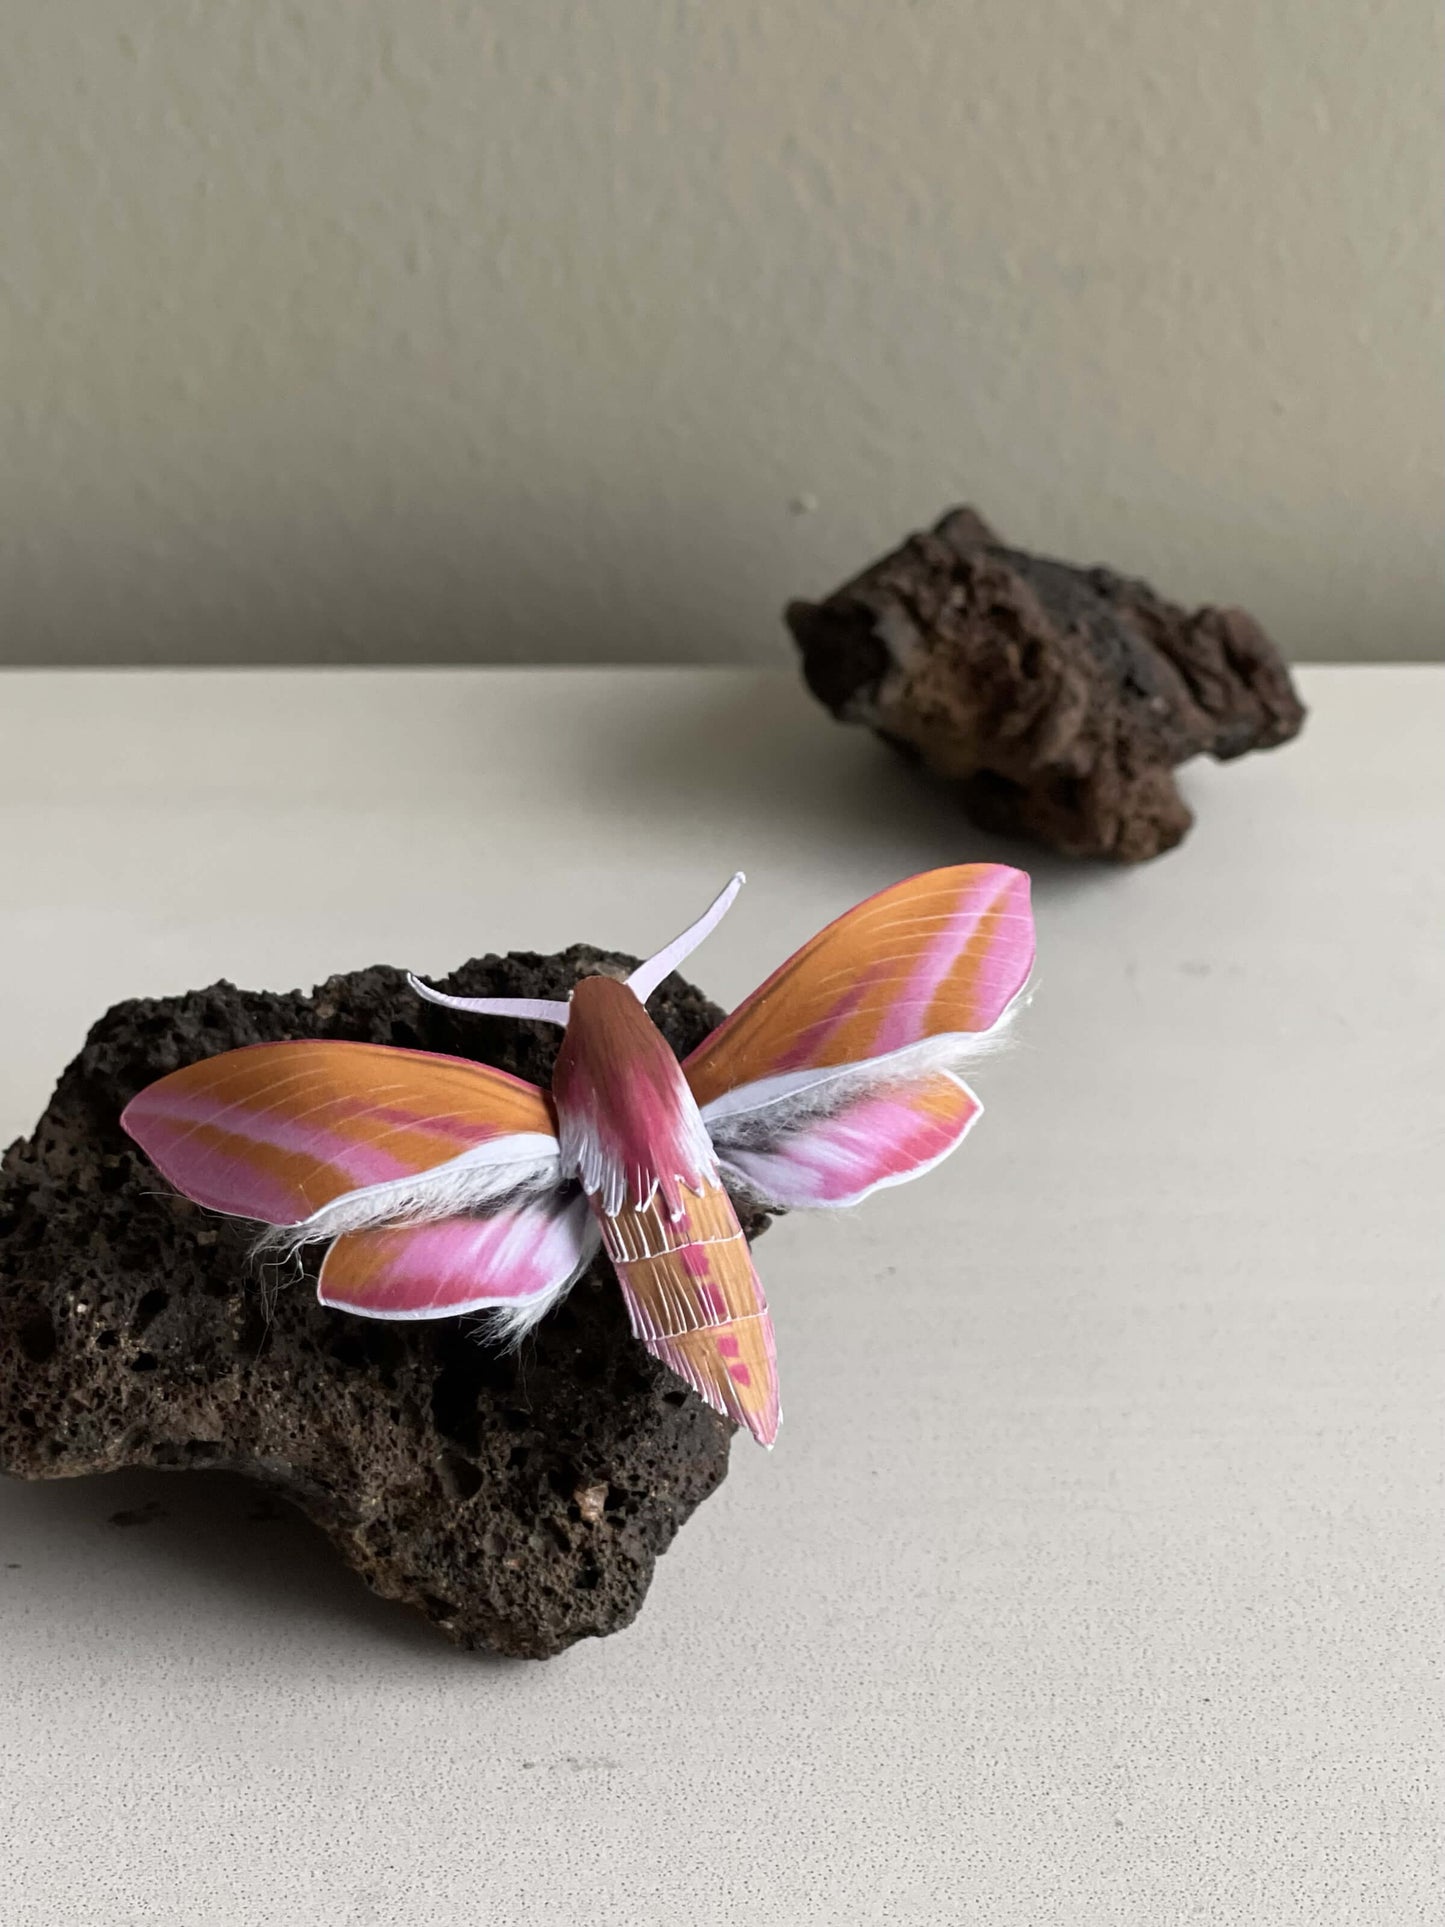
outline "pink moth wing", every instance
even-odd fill
[[[279,1226],[294,1226],[343,1195],[385,1184],[397,1184],[508,1139],[547,1139],[555,1156],[555,1120],[550,1102],[538,1088],[498,1070],[432,1053],[332,1040],[297,1040],[254,1045],[202,1060],[150,1084],[127,1107],[120,1122],[175,1188],[207,1208]]]
[[[1007,865],[977,864],[938,870],[905,880],[859,905],[811,939],[711,1034],[683,1065],[727,1177],[761,1202],[791,1207],[837,1206],[856,1202],[873,1190],[921,1174],[958,1146],[982,1109],[957,1072],[1009,1010],[1028,978],[1035,953],[1027,876]]]
[[[334,1040],[298,1040],[251,1046],[197,1062],[151,1084],[126,1108],[121,1123],[176,1189],[207,1208],[299,1231],[297,1242],[334,1237],[320,1276],[322,1301],[369,1317],[432,1317],[490,1305],[532,1310],[567,1287],[596,1247],[581,1195],[563,1188],[551,1101],[539,1088],[493,1068],[437,1054]]]

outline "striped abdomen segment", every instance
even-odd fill
[[[682,1216],[669,1218],[660,1193],[642,1210],[626,1205],[615,1216],[597,1212],[605,1248],[621,1282],[634,1333],[648,1349],[717,1410],[749,1429],[765,1446],[774,1442],[781,1418],[771,1318],[749,1251],[725,1190],[712,1185],[698,1194],[684,1190]]]

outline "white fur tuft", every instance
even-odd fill
[[[878,1057],[829,1068],[784,1073],[737,1087],[703,1107],[701,1115],[718,1153],[770,1144],[811,1120],[829,1115],[869,1091],[906,1083],[935,1071],[958,1073],[1007,1045],[1006,1027],[1022,1000],[1018,998],[988,1032],[942,1034]]]
[[[630,1166],[608,1149],[594,1119],[572,1110],[563,1114],[561,1122],[561,1167],[570,1175],[575,1172],[589,1196],[595,1198],[606,1215],[614,1218],[626,1207],[647,1210],[659,1190],[662,1174],[644,1165]],[[689,1095],[678,1119],[678,1137],[672,1147],[687,1168],[669,1173],[677,1185],[699,1196],[716,1177],[714,1146],[705,1121]]]
[[[298,1224],[271,1228],[258,1240],[257,1251],[291,1253],[311,1243],[331,1240],[346,1233],[395,1224],[424,1223],[451,1216],[495,1209],[560,1188],[564,1181],[557,1140],[547,1133],[516,1133],[477,1148],[422,1173],[353,1191],[331,1201]]]
[[[544,1290],[527,1299],[500,1302],[486,1309],[489,1336],[504,1350],[515,1350],[528,1335],[571,1290],[591,1263],[600,1247],[600,1232],[590,1211],[584,1205],[586,1221],[580,1232],[577,1261],[572,1271]]]

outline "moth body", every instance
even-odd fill
[[[773,1444],[781,1418],[772,1324],[767,1303],[695,1099],[672,1052],[632,990],[611,978],[594,977],[577,984],[553,1080],[563,1167],[576,1170],[619,1280],[634,1334],[661,1362],[767,1446]]]

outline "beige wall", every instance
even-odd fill
[[[1180,599],[1243,601],[1300,657],[1421,656],[1439,648],[1442,580],[1440,8],[1429,0],[573,0],[51,0],[8,10],[0,57],[4,332],[0,355],[0,658],[14,661],[785,658],[778,608],[789,594],[821,591],[949,503],[971,500],[1018,542],[1143,573]]]

